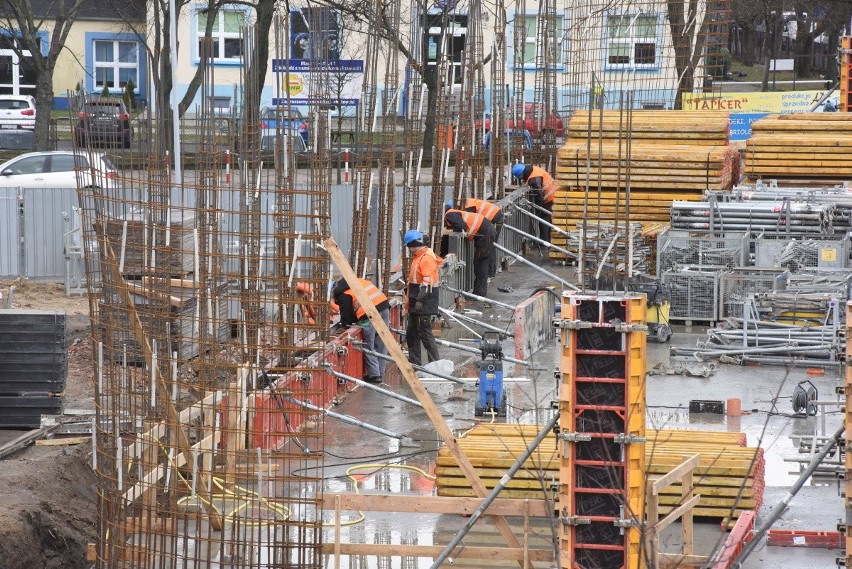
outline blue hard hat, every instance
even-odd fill
[[[413,241],[418,241],[422,242],[423,238],[423,234],[420,231],[412,229],[407,231],[404,235],[403,240],[406,246],[410,245]]]
[[[512,175],[512,176],[517,178],[521,176],[522,175],[524,171],[526,166],[522,163],[518,163],[514,165],[513,166],[511,171]]]
[[[454,203],[453,200],[449,199],[451,200],[447,200],[445,204],[445,209],[451,209],[454,207]]]

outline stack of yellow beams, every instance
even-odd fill
[[[745,434],[709,431],[648,430],[646,448],[647,476],[651,479],[661,476],[682,462],[685,458],[697,453],[702,456],[694,473],[695,493],[702,495],[695,515],[723,518],[733,512],[735,518],[743,511],[759,508],[763,500],[764,478],[764,461],[762,449],[746,446]],[[535,437],[539,429],[536,425],[480,424],[457,440],[488,489],[492,489]],[[556,437],[550,434],[501,492],[501,497],[541,499],[550,495],[559,481],[559,460]],[[436,461],[438,496],[475,496],[448,448],[441,447]],[[660,512],[665,515],[680,503],[681,485],[672,485],[660,495]]]
[[[729,190],[739,179],[739,156],[734,148],[728,145],[729,121],[727,114],[715,112],[675,111],[633,111],[629,127],[626,116],[616,111],[577,111],[569,119],[567,143],[558,151],[555,178],[559,188],[554,205],[554,224],[566,230],[573,230],[582,218],[596,222],[624,221],[626,215],[626,189],[629,178],[630,192],[630,207],[629,218],[630,222],[668,222],[673,200],[700,201],[704,190]],[[564,237],[554,234],[554,244],[564,247],[568,244]]]
[[[746,143],[744,174],[751,180],[762,178],[822,181],[823,186],[826,180],[846,181],[852,179],[852,113],[802,113],[798,114],[770,115],[752,123],[752,134]]]

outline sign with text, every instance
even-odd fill
[[[823,95],[825,91],[813,90],[805,91],[775,92],[753,92],[714,94],[702,93],[683,93],[683,110],[730,112],[730,141],[746,140],[751,135],[751,123],[771,113],[789,113],[808,112],[811,108]]]
[[[823,95],[825,91],[813,90],[805,91],[777,92],[754,92],[717,94],[697,93],[683,93],[682,105],[684,110],[715,110],[742,113],[758,112],[769,113],[782,113],[807,112]]]
[[[289,104],[296,105],[316,105],[357,106],[362,90],[364,64],[363,60],[340,60],[272,59],[272,69],[276,76],[279,97],[273,99],[272,104],[278,106]],[[325,95],[320,97],[320,90]],[[289,99],[285,96],[289,93]]]

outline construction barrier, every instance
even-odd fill
[[[556,301],[555,295],[547,291],[538,291],[516,307],[514,313],[515,331],[514,329],[515,355],[517,359],[527,360],[535,353],[552,342],[555,336],[555,329],[552,322],[555,313]]]
[[[752,541],[755,521],[755,511],[751,510],[742,513],[737,520],[732,530],[726,539],[723,547],[714,557],[714,561],[712,565],[712,569],[728,569],[733,566],[746,544]]]
[[[816,531],[794,530],[768,530],[768,545],[772,546],[841,549],[845,548],[845,534],[837,531]]]

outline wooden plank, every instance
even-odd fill
[[[654,524],[653,529],[657,535],[670,525],[682,517],[684,513],[696,507],[701,500],[701,495],[696,495],[673,509],[661,520]]]
[[[553,562],[553,553],[551,549],[530,549],[525,552],[524,548],[464,546],[460,546],[453,552],[452,557],[457,558],[474,559],[492,561],[510,560],[522,563],[526,556],[530,562]],[[435,545],[362,544],[350,543],[339,543],[340,554],[347,555],[405,556],[435,558],[443,552],[445,546]],[[320,550],[324,554],[334,555],[337,544],[333,543],[323,543]]]
[[[337,495],[341,498],[341,507],[345,510],[353,510],[377,512],[404,512],[430,514],[450,514],[469,515],[475,512],[484,501],[480,498],[453,498],[433,496],[323,493],[322,504],[323,509],[330,509],[335,505]],[[488,514],[515,515],[524,507],[525,500],[498,498],[491,503],[486,511]],[[552,512],[544,501],[531,500],[529,504],[529,516],[551,518]]]
[[[91,436],[81,436],[79,437],[71,437],[59,438],[36,440],[35,443],[36,446],[57,446],[76,445],[91,441],[92,440]]]
[[[693,470],[698,466],[701,456],[700,454],[694,454],[685,460],[680,464],[669,472],[658,478],[651,483],[651,491],[652,495],[659,495],[662,489],[672,484],[675,480],[679,480],[686,472]]]
[[[201,400],[181,410],[179,414],[179,421],[183,424],[187,424],[199,417],[202,412],[206,412],[220,403],[223,395],[221,391],[216,391],[208,394]],[[160,422],[152,428],[141,433],[125,450],[125,455],[132,459],[138,458],[144,447],[146,441],[154,439],[161,439],[167,432],[166,422]]]
[[[672,553],[659,553],[658,569],[686,569],[693,568],[698,569],[705,566],[709,558],[705,556],[691,555]]]
[[[423,407],[435,427],[438,434],[450,450],[465,474],[476,494],[480,497],[485,497],[488,491],[457,443],[455,437],[428,392],[423,386],[410,363],[403,353],[398,342],[376,309],[339,247],[331,237],[324,241],[324,246],[330,257],[349,285],[389,352],[403,377]],[[504,518],[495,515],[494,522],[509,547],[519,549],[521,545]],[[520,565],[532,569],[531,565],[525,566],[520,558]]]

